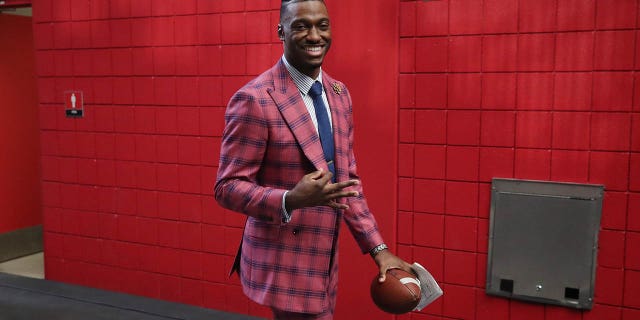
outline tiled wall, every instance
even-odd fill
[[[348,84],[353,96],[359,164],[368,196],[387,238],[403,258],[426,265],[443,284],[446,295],[424,311],[400,317],[408,319],[585,319],[640,319],[640,92],[636,72],[639,66],[638,1],[576,0],[508,1],[507,0],[384,1],[373,8],[357,1],[327,1],[335,19],[334,46],[326,64],[333,75]],[[225,277],[242,231],[243,216],[221,210],[211,196],[226,103],[233,92],[253,76],[270,67],[283,51],[275,33],[279,0],[33,0],[34,30],[41,122],[46,268],[48,278],[268,317],[269,311],[246,301],[235,278]],[[507,300],[484,295],[491,177],[506,177],[606,184],[594,308],[590,313]],[[358,257],[351,237],[341,239],[342,263],[338,318],[369,311],[372,303],[360,288],[363,270],[375,271],[368,257]],[[70,89],[84,90],[87,116],[81,120],[64,118],[63,92]],[[398,39],[395,19],[396,6],[400,6]],[[360,298],[363,311],[350,308]],[[397,220],[393,191],[397,188]]]
[[[46,268],[47,278],[227,310],[265,315],[264,310],[251,310],[238,285],[237,278],[228,279],[227,275],[241,235],[244,220],[241,215],[223,211],[215,202],[212,195],[226,103],[232,94],[251,77],[269,68],[282,52],[275,31],[279,1],[145,0],[40,0],[33,3],[34,23],[41,122]],[[62,93],[69,89],[83,90],[86,117],[80,119],[65,118]]]
[[[250,79],[273,65],[282,53],[282,45],[276,35],[280,0],[33,0],[34,30],[41,122],[46,278],[242,313],[268,317],[271,311],[251,302],[242,294],[237,276],[227,276],[241,236],[244,216],[221,209],[211,195],[217,167],[225,106],[231,95]],[[325,66],[331,75],[347,84],[353,97],[359,171],[364,180],[369,203],[389,244],[395,249],[396,138],[397,62],[397,9],[400,3],[393,1],[362,9],[358,2],[327,1],[335,29],[333,45]],[[341,290],[339,294],[337,318],[388,319],[392,316],[376,311],[368,292],[369,282],[377,272],[369,255],[361,255],[351,235],[341,236]],[[84,91],[86,117],[79,120],[64,117],[63,92],[71,89]],[[379,35],[379,41],[362,42],[361,31]],[[362,307],[352,309],[353,301]],[[372,27],[370,17],[377,17]],[[367,63],[380,65],[371,69]]]
[[[444,298],[410,319],[623,319],[640,319],[640,83],[637,71],[640,67],[639,5],[637,0],[609,1],[605,0],[479,1],[450,0],[446,1],[402,1],[400,9],[399,147],[398,240],[404,253],[425,264],[443,284]],[[486,296],[484,290],[486,272],[490,185],[492,177],[545,180],[604,184],[606,188],[599,247],[594,308],[589,313]]]

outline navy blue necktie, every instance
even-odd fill
[[[333,175],[333,181],[336,182],[334,158],[334,141],[331,126],[327,112],[327,109],[322,98],[322,84],[316,80],[309,91],[309,94],[312,98],[318,125],[318,130],[325,158],[328,164],[329,169]]]

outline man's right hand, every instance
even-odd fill
[[[359,184],[359,180],[351,180],[335,183],[331,183],[333,174],[330,171],[319,170],[305,175],[297,184],[294,188],[287,193],[285,200],[286,209],[289,213],[293,210],[306,207],[321,206],[325,205],[337,209],[349,209],[347,204],[337,202],[338,199],[346,197],[356,197],[360,194],[356,191],[349,191],[343,189]]]

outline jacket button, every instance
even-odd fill
[[[297,235],[299,233],[299,229],[293,229],[292,233],[293,235]]]

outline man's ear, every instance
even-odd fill
[[[283,28],[281,24],[278,24],[277,29],[278,36],[281,41],[284,41],[284,33]]]

